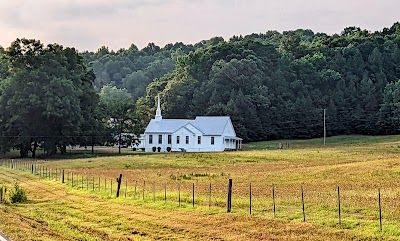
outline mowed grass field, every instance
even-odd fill
[[[34,162],[41,171],[45,168],[53,173],[52,178],[42,178],[27,171],[0,167],[0,186],[11,187],[16,181],[27,191],[29,203],[16,205],[0,205],[0,230],[14,240],[235,240],[400,240],[400,136],[369,137],[361,136],[329,137],[324,147],[321,139],[290,141],[290,149],[276,149],[279,141],[248,144],[242,152],[213,153],[145,154],[137,153],[121,156],[84,156],[74,159],[38,160]],[[233,213],[226,214],[227,183],[230,177],[233,181]],[[379,229],[378,188],[382,191],[383,232]],[[123,174],[121,197],[115,199],[116,177]],[[337,186],[340,186],[342,221],[338,224]],[[55,173],[62,169],[66,172],[66,184],[55,179]],[[303,222],[301,187],[304,191],[306,222]],[[275,191],[276,214],[273,213],[272,186]],[[252,196],[252,213],[250,216],[250,183]],[[191,205],[194,186],[195,206]],[[74,185],[72,185],[72,172],[74,176]],[[114,185],[111,193],[111,179]],[[179,192],[181,201],[179,206]]]

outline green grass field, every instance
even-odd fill
[[[21,170],[33,161],[25,159],[18,170],[4,166],[0,167],[0,186],[11,187],[16,181],[27,191],[29,202],[25,204],[0,204],[0,230],[14,240],[216,240],[400,240],[400,136],[369,137],[361,136],[342,136],[327,138],[327,145],[323,147],[321,139],[290,141],[290,149],[277,149],[278,144],[286,141],[270,141],[247,144],[243,151],[218,153],[127,154],[120,156],[102,156],[76,155],[50,160],[34,160],[36,167],[52,173],[51,179],[46,175],[32,175],[29,170]],[[233,178],[233,213],[226,214],[227,180]],[[383,232],[379,229],[378,188],[382,191]],[[341,188],[342,224],[338,225],[337,186]],[[123,174],[121,197],[115,199],[116,177]],[[306,222],[302,221],[301,187],[304,191]],[[65,170],[66,183],[62,184],[59,179],[60,170]],[[272,186],[275,190],[276,216],[273,212]],[[252,213],[250,216],[250,182],[252,189]],[[195,206],[192,207],[193,184],[195,188]],[[72,186],[72,172],[75,177]],[[179,206],[179,192],[181,201]]]

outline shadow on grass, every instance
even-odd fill
[[[0,160],[18,159],[27,160],[56,160],[77,159],[81,159],[97,157],[112,157],[119,156],[142,155],[149,155],[149,153],[138,151],[132,151],[124,149],[121,153],[115,152],[114,150],[106,151],[95,151],[93,155],[90,150],[84,151],[80,150],[68,151],[64,154],[57,153],[57,154],[51,156],[47,156],[43,154],[37,154],[36,158],[28,157],[22,159],[19,154],[16,150],[8,152],[4,154],[0,154]]]

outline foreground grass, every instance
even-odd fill
[[[46,205],[39,205],[41,201],[19,206],[2,206],[2,212],[11,215],[12,219],[23,217],[44,222],[55,219],[55,227],[47,228],[53,232],[63,234],[62,238],[73,237],[84,240],[145,239],[215,239],[234,240],[273,239],[355,240],[386,239],[400,239],[400,187],[398,183],[400,175],[400,136],[378,137],[346,136],[329,138],[326,146],[321,145],[321,139],[292,141],[289,149],[279,150],[271,148],[279,142],[262,142],[249,145],[245,151],[210,154],[202,153],[134,155],[86,158],[71,160],[37,161],[38,165],[54,170],[64,169],[68,174],[75,173],[75,188],[71,188],[70,178],[67,187],[51,181],[39,181],[36,177],[2,168],[0,174],[0,183],[10,182],[14,179],[24,182],[33,200],[45,200]],[[127,184],[127,199],[117,200],[110,198],[110,180],[114,180],[121,172]],[[224,214],[227,180],[230,176],[234,181],[234,215]],[[177,221],[185,223],[172,230],[154,224],[154,220],[141,222],[131,217],[132,212],[139,212],[159,220],[163,224],[178,225]],[[382,191],[384,231],[379,232],[377,193],[379,187]],[[337,225],[337,186],[341,186],[343,225]],[[305,193],[307,223],[302,223],[300,189],[303,185]],[[276,218],[273,219],[271,190],[273,184],[276,192]],[[249,218],[249,186],[252,182],[253,215]],[[77,217],[69,208],[73,208],[98,218]],[[191,189],[194,182],[196,189],[196,208],[191,207]],[[212,183],[212,209],[208,210],[208,188]],[[177,185],[181,188],[182,207],[178,208]],[[100,177],[100,192],[91,192],[88,187],[94,184],[96,188]],[[168,203],[164,204],[163,198],[165,185],[167,189]],[[9,234],[10,225],[4,225],[0,229]],[[139,233],[130,232],[130,228],[137,228]],[[31,230],[31,225],[22,234]],[[53,190],[51,196],[46,190]],[[60,225],[60,231],[53,231]],[[105,231],[101,235],[97,229]],[[104,181],[108,189],[104,190]],[[88,229],[89,234],[81,230]],[[81,206],[74,206],[77,201]],[[117,210],[114,215],[110,210]],[[118,220],[115,226],[113,219]],[[86,236],[78,236],[83,232]],[[144,190],[145,202],[142,196]]]
[[[30,199],[29,203],[16,205],[0,205],[0,229],[7,234],[14,240],[156,240],[277,240],[335,240],[366,239],[371,238],[361,233],[348,230],[316,226],[311,224],[293,221],[273,220],[267,218],[237,214],[226,214],[217,209],[208,210],[203,208],[193,208],[185,206],[178,209],[176,204],[165,204],[160,202],[148,204],[130,199],[115,199],[81,190],[71,189],[53,181],[44,181],[17,171],[6,170],[0,168],[0,183],[10,185],[17,180],[27,191]]]

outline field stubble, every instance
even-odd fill
[[[98,190],[98,178],[100,177],[100,189],[103,197],[111,196],[110,179],[114,181],[118,174],[123,173],[122,196],[128,196],[117,202],[131,201],[140,205],[149,205],[153,208],[168,207],[173,210],[177,209],[179,187],[182,208],[191,207],[193,182],[195,186],[195,207],[208,211],[210,183],[212,188],[211,202],[212,212],[222,215],[226,204],[227,182],[228,178],[233,178],[233,212],[241,217],[247,217],[249,210],[249,185],[252,184],[252,215],[265,220],[271,220],[274,216],[273,212],[272,187],[275,187],[276,220],[280,222],[294,222],[301,226],[302,215],[301,202],[301,187],[304,187],[306,218],[308,223],[322,227],[339,231],[344,229],[350,231],[359,238],[377,238],[398,239],[400,235],[400,186],[398,182],[400,175],[400,151],[398,137],[385,137],[362,142],[356,142],[363,139],[358,137],[345,139],[324,147],[314,144],[313,141],[292,143],[292,149],[282,150],[264,150],[259,146],[266,145],[262,143],[253,150],[212,154],[205,153],[197,154],[160,154],[86,158],[73,160],[37,161],[37,165],[45,167],[54,171],[64,169],[68,174],[73,172],[76,177],[76,188],[81,185],[80,176],[84,177],[83,191],[93,186]],[[384,223],[384,233],[379,232],[378,201],[378,188],[381,188]],[[337,186],[341,188],[342,226],[338,226],[337,209]],[[167,205],[164,202],[165,186],[167,190]],[[108,186],[106,191],[103,186],[105,178]],[[125,192],[126,181],[129,187]],[[143,202],[143,187],[145,200]]]

